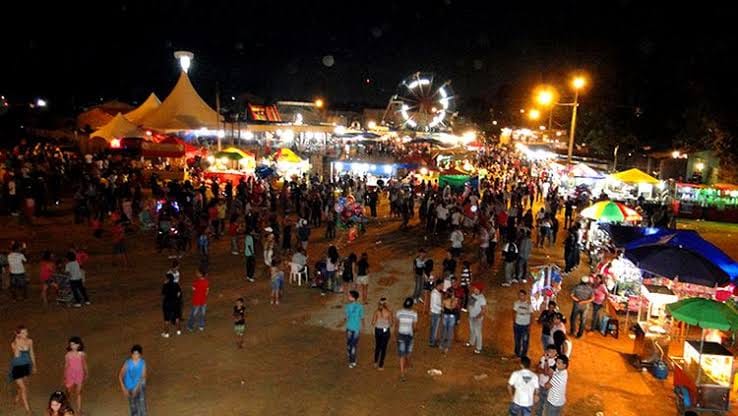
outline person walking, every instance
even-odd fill
[[[383,297],[379,300],[377,309],[373,315],[371,323],[374,328],[375,341],[374,360],[374,367],[381,371],[383,369],[386,352],[394,320],[392,312],[387,305],[387,299]]]
[[[542,349],[544,350],[553,343],[552,329],[554,316],[558,314],[557,308],[557,304],[553,301],[549,301],[547,305],[547,309],[542,312],[539,316],[537,320],[538,323],[541,324],[541,341]]]
[[[529,258],[531,254],[533,245],[530,232],[531,231],[525,230],[519,242],[519,256],[517,262],[517,279],[523,283],[527,283]]]
[[[530,333],[530,326],[532,310],[532,306],[529,298],[525,290],[520,290],[518,294],[518,298],[513,305],[513,310],[515,314],[513,327],[514,331],[514,351],[516,356],[521,358],[527,356]]]
[[[197,270],[197,277],[193,283],[192,289],[193,291],[191,312],[188,320],[187,327],[188,331],[193,332],[196,321],[199,325],[199,330],[204,332],[206,319],[207,305],[207,297],[209,293],[209,282],[202,270]]]
[[[77,256],[74,251],[69,251],[66,256],[68,260],[65,266],[65,272],[69,277],[70,286],[75,300],[74,307],[81,307],[83,302],[88,306],[90,303],[84,283],[84,273],[80,265],[77,260]]]
[[[443,280],[439,279],[433,283],[433,288],[431,292],[429,305],[430,323],[429,346],[433,348],[437,346],[438,342],[438,330],[441,319],[443,306],[442,305],[443,300],[442,291]]]
[[[27,291],[28,283],[26,275],[25,266],[27,259],[24,254],[25,245],[18,242],[13,242],[10,253],[7,256],[7,260],[10,278],[9,284],[12,298],[16,300],[21,294],[24,300],[27,299]]]
[[[483,346],[482,333],[482,328],[487,302],[485,296],[481,293],[484,287],[481,282],[475,282],[472,286],[471,294],[468,307],[470,332],[469,339],[465,345],[468,347],[473,346],[475,354],[480,354]]]
[[[420,301],[425,281],[425,275],[426,253],[425,249],[421,248],[418,252],[413,262],[413,270],[415,278],[415,284],[412,296],[415,302]]]
[[[401,380],[405,381],[406,368],[410,366],[410,356],[412,352],[414,334],[416,330],[418,317],[417,312],[413,310],[414,298],[407,297],[403,304],[403,308],[396,312],[395,321],[397,336],[398,353],[400,360],[400,366]]]
[[[508,241],[503,247],[502,251],[504,262],[504,280],[502,284],[503,287],[510,287],[511,283],[517,283],[518,281],[516,277],[516,268],[519,255],[519,250],[516,244],[512,241]]]
[[[348,367],[352,369],[356,367],[357,363],[357,350],[361,329],[364,323],[364,310],[363,305],[358,302],[359,294],[356,290],[350,290],[348,298],[349,302],[344,307],[346,330],[346,339],[348,358]]]
[[[609,293],[601,275],[596,275],[594,278],[594,285],[592,307],[592,317],[590,329],[592,331],[596,331],[600,329],[599,313],[605,302]]]
[[[534,405],[538,401],[539,387],[538,378],[534,372],[530,370],[531,360],[526,356],[522,356],[520,360],[520,369],[512,373],[508,381],[507,389],[511,397],[511,403],[509,407],[509,416],[530,416]]]
[[[255,281],[254,277],[255,273],[256,260],[255,253],[255,245],[253,233],[250,228],[246,230],[244,241],[245,269],[245,276],[246,280],[253,283]]]
[[[29,336],[28,330],[25,326],[21,325],[16,328],[14,338],[11,343],[12,359],[10,365],[10,380],[16,383],[17,391],[15,398],[16,403],[21,403],[28,414],[30,414],[30,406],[28,400],[28,378],[31,374],[35,374],[37,371],[35,355],[33,345],[33,341]]]
[[[458,310],[458,299],[456,298],[454,288],[452,287],[445,291],[442,306],[442,333],[440,347],[442,353],[447,354],[454,339],[456,320],[456,314]]]
[[[167,338],[170,336],[170,326],[176,328],[176,334],[181,336],[181,331],[180,324],[182,312],[182,291],[180,285],[175,280],[175,276],[171,273],[167,273],[166,280],[161,289],[163,318],[164,320],[164,330],[161,335],[162,337]]]
[[[118,378],[120,386],[124,396],[128,399],[130,416],[147,416],[147,410],[145,396],[145,392],[147,373],[147,369],[145,361],[143,358],[143,351],[141,346],[137,344],[130,349],[130,358],[127,359],[119,370]]]
[[[566,401],[566,392],[568,380],[568,367],[569,361],[568,357],[560,355],[556,361],[556,369],[545,387],[548,391],[547,401],[544,406],[544,411],[547,416],[560,416]]]
[[[76,410],[81,413],[82,405],[82,398],[81,394],[83,385],[88,373],[86,352],[81,337],[75,336],[69,339],[67,347],[67,352],[65,356],[64,383],[70,399],[76,395]]]
[[[548,396],[548,390],[546,386],[555,370],[558,353],[556,346],[552,344],[545,346],[543,356],[540,358],[538,366],[539,399],[535,406],[535,416],[543,416],[543,412]]]
[[[363,304],[368,304],[368,290],[369,280],[368,271],[369,269],[368,254],[364,252],[357,263],[357,276],[356,280],[360,291],[360,295],[363,300]]]
[[[337,249],[334,245],[330,245],[327,251],[327,254],[325,262],[325,273],[322,292],[321,290],[321,295],[325,295],[326,292],[334,292],[336,283],[335,280],[336,270],[337,272],[340,257]]]
[[[594,299],[594,292],[589,284],[589,276],[583,276],[578,284],[573,287],[570,296],[573,302],[572,305],[572,310],[570,318],[570,325],[569,332],[572,336],[576,334],[576,338],[581,338],[585,329],[585,316],[589,305]]]

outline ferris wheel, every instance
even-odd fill
[[[393,107],[396,117],[404,128],[422,131],[438,130],[446,126],[454,110],[454,97],[449,80],[442,83],[436,81],[434,74],[418,72],[403,80],[399,85],[397,91],[390,101],[388,108]]]

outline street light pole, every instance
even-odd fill
[[[572,112],[572,116],[570,130],[570,134],[568,146],[567,162],[569,166],[572,164],[572,158],[574,142],[576,125],[576,120],[578,105],[578,99],[579,91],[578,87],[575,91],[575,95]]]

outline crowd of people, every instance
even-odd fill
[[[20,144],[3,160],[3,207],[8,214],[19,214],[21,200],[35,209],[21,214],[28,223],[47,212],[49,203],[58,204],[67,189],[72,196],[75,222],[89,227],[93,237],[108,242],[121,267],[132,267],[127,255],[127,236],[141,232],[151,236],[151,245],[172,263],[161,289],[164,338],[181,335],[184,299],[178,261],[185,255],[197,256],[199,265],[192,286],[191,309],[184,329],[205,331],[212,249],[223,247],[214,243],[225,238],[231,255],[243,257],[243,280],[248,282],[269,281],[269,301],[275,307],[284,301],[285,276],[303,275],[324,296],[335,293],[345,297],[345,334],[349,368],[358,366],[358,347],[369,299],[370,271],[380,270],[381,264],[364,252],[339,252],[336,229],[341,227],[340,198],[349,198],[368,208],[369,218],[377,218],[380,201],[386,198],[390,218],[400,218],[400,230],[408,229],[416,214],[425,237],[408,269],[408,279],[414,279],[414,287],[395,312],[386,296],[372,301],[378,305],[370,320],[375,339],[374,366],[383,371],[391,336],[394,332],[402,381],[406,379],[420,319],[428,321],[428,345],[447,355],[458,341],[479,355],[484,347],[483,323],[488,314],[487,287],[525,284],[530,279],[529,260],[534,247],[549,248],[557,244],[560,213],[565,216],[564,266],[569,273],[579,264],[580,236],[571,201],[560,198],[557,187],[531,174],[533,166],[505,147],[489,146],[477,154],[475,163],[489,173],[476,187],[453,188],[434,181],[389,182],[382,187],[368,186],[366,178],[347,176],[322,179],[308,175],[286,179],[280,188],[272,180],[247,177],[236,183],[200,179],[162,181],[153,174],[150,178],[130,160],[105,154],[79,156],[50,146]],[[512,304],[514,341],[512,351],[522,367],[510,377],[512,400],[510,415],[529,415],[536,404],[537,414],[559,415],[565,403],[568,364],[573,346],[566,333],[565,320],[554,301],[536,320],[541,324],[543,357],[534,376],[528,351],[533,310],[525,286],[520,285],[518,299]],[[43,249],[39,264],[42,303],[48,304],[52,293],[56,300],[78,308],[91,303],[85,287],[86,250],[73,246],[59,258],[49,249]],[[49,402],[49,414],[66,415],[82,409],[81,391],[87,375],[84,346],[79,336],[69,339],[65,370],[66,393],[54,392]],[[132,415],[146,415],[146,366],[141,345],[134,345],[118,376]],[[25,381],[35,370],[33,344],[25,327],[18,327],[13,345],[12,375],[23,407],[29,410]],[[27,245],[13,241],[1,271],[7,270],[14,300],[28,298]],[[234,301],[232,317],[236,347],[244,346],[246,307],[242,297]],[[578,285],[573,292],[574,307],[570,319],[571,331],[579,320],[579,337],[585,308],[592,301]],[[323,226],[328,249],[309,264],[310,238]],[[428,253],[433,246],[445,248],[445,259],[436,263]],[[466,320],[469,337],[461,341],[459,327]],[[491,273],[501,255],[501,279]]]

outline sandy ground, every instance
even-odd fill
[[[342,328],[341,295],[320,296],[319,290],[287,286],[284,304],[272,307],[268,301],[269,287],[260,261],[258,282],[250,285],[243,280],[243,257],[230,255],[227,241],[216,242],[212,247],[211,290],[206,331],[161,339],[160,286],[169,261],[153,251],[153,238],[143,234],[127,239],[133,268],[112,267],[111,241],[93,239],[87,227],[73,225],[70,215],[39,219],[34,226],[21,228],[10,218],[0,218],[0,245],[14,238],[29,241],[31,298],[23,302],[12,302],[6,291],[0,292],[0,330],[9,345],[15,325],[27,324],[36,345],[39,372],[30,379],[30,398],[35,414],[40,414],[50,393],[61,386],[66,339],[73,334],[83,336],[88,352],[90,379],[85,388],[85,414],[95,416],[127,415],[127,405],[117,386],[116,374],[132,343],[142,343],[149,370],[147,395],[150,415],[370,415],[383,414],[426,415],[480,414],[505,415],[509,399],[504,387],[510,372],[518,368],[512,356],[512,304],[518,288],[501,289],[497,270],[475,276],[492,282],[485,291],[491,308],[484,327],[485,349],[478,357],[457,342],[446,357],[427,346],[427,319],[421,315],[413,366],[406,382],[400,382],[394,338],[391,342],[386,371],[372,369],[373,336],[363,333],[359,348],[359,367],[347,369]],[[675,415],[670,380],[661,382],[628,366],[623,356],[632,351],[632,341],[626,335],[617,340],[592,333],[574,342],[566,415],[589,415],[601,411],[608,416]],[[395,309],[412,288],[411,259],[419,245],[434,247],[425,240],[422,228],[415,226],[407,231],[397,231],[400,222],[384,218],[369,227],[369,232],[350,245],[339,232],[338,245],[341,253],[368,251],[372,268],[367,316],[380,296],[387,296]],[[93,305],[78,310],[55,306],[43,309],[39,297],[37,262],[40,252],[48,247],[60,253],[74,243],[87,247],[92,255],[87,271]],[[738,226],[712,223],[688,223],[733,256],[738,256],[733,236],[738,234]],[[235,349],[230,316],[233,300],[241,295],[247,299],[246,349]],[[187,306],[197,260],[192,254],[183,259],[182,282]],[[14,386],[6,384],[0,399],[0,415],[22,415],[21,409],[13,404]],[[563,250],[559,247],[535,250],[531,265],[560,260]],[[311,263],[327,249],[322,230],[315,230],[309,249]],[[540,327],[532,326],[530,356],[537,360],[540,354]],[[430,253],[440,266],[443,250],[437,243]],[[425,372],[434,367],[444,375],[430,378]],[[462,318],[461,337],[468,335],[466,318]],[[466,251],[475,262],[475,246],[467,245]],[[579,279],[576,273],[566,281],[567,286]],[[9,362],[10,352],[7,343],[3,348]],[[564,299],[563,311],[568,313],[570,307]]]

